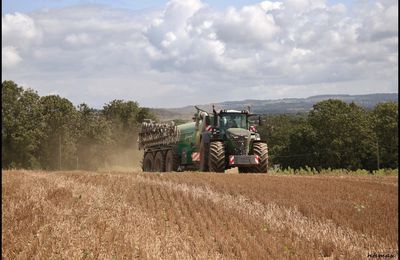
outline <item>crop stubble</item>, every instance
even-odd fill
[[[159,174],[141,173],[50,172],[27,171],[2,171],[2,259],[28,258],[111,259],[154,258],[169,259],[258,259],[262,258],[285,259],[314,259],[332,256],[346,259],[363,258],[370,252],[378,252],[386,250],[397,250],[398,230],[397,177],[315,176],[246,175],[228,174],[172,173]]]

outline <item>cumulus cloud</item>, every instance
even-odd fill
[[[72,33],[73,34],[68,34],[65,38],[65,42],[71,45],[76,46],[88,45],[92,44],[93,40],[88,34],[84,33],[80,33],[76,34]]]
[[[239,7],[228,7],[224,10],[216,10],[199,0],[173,0],[158,9],[135,11],[92,5],[85,5],[45,10],[27,14],[16,13],[2,15],[3,42],[2,49],[4,74],[7,78],[28,83],[43,93],[56,91],[76,102],[88,102],[98,106],[115,98],[134,99],[147,106],[172,106],[250,98],[302,97],[316,94],[333,93],[355,94],[386,91],[395,92],[398,86],[398,3],[393,0],[359,1],[350,6],[339,3],[332,5],[323,0],[298,0],[264,1],[256,4]]]
[[[15,45],[30,43],[40,39],[41,33],[39,29],[37,28],[33,19],[27,15],[19,13],[13,14],[7,14],[2,17],[2,34],[3,44],[17,44]]]
[[[4,68],[11,68],[16,66],[16,65],[22,61],[22,58],[21,58],[16,50],[16,48],[11,46],[4,46],[6,47],[2,47],[2,64]]]
[[[19,13],[13,14],[7,14],[2,16],[2,66],[6,69],[15,68],[23,59],[21,56],[21,52],[25,51],[29,51],[33,44],[40,42],[41,38],[41,31],[37,27],[33,19],[27,15]]]
[[[248,43],[252,45],[257,44],[264,44],[271,40],[279,33],[280,27],[275,22],[273,15],[268,13],[260,6],[246,6],[239,10],[230,7],[225,14],[217,20],[216,27],[217,34],[224,42],[244,43]]]

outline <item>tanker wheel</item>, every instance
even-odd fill
[[[200,151],[200,171],[204,172],[208,172],[209,170],[209,144],[207,144],[202,141],[201,140]]]
[[[210,172],[224,172],[225,170],[225,152],[224,145],[223,143],[219,141],[215,141],[210,144],[209,155],[209,168]]]
[[[154,161],[153,154],[151,153],[145,153],[144,156],[142,164],[142,170],[145,172],[152,172],[153,170],[153,165]]]
[[[154,164],[153,171],[158,172],[165,172],[165,159],[163,154],[160,150],[159,152],[157,152],[154,158]]]
[[[168,150],[166,154],[165,161],[165,170],[166,172],[177,171],[179,166],[179,159],[178,155],[173,152],[172,150]]]
[[[259,156],[259,164],[253,167],[252,168],[253,172],[260,173],[267,173],[268,171],[268,148],[266,143],[255,143],[253,146],[253,154]]]

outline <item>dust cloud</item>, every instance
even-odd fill
[[[137,142],[137,133],[122,133],[122,135],[127,135],[128,138],[121,142],[121,141],[101,146],[102,145],[86,143],[78,148],[78,155],[76,159],[76,168],[74,164],[70,168],[78,170],[114,171],[124,172],[141,171],[141,163],[143,156],[143,150],[139,150]]]
[[[104,168],[98,170],[117,171],[141,171],[141,161],[143,157],[143,150],[139,150],[134,148],[130,148],[126,149],[116,149],[110,152],[107,157],[107,161],[105,164]]]

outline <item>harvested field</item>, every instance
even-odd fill
[[[293,259],[322,259],[326,257],[345,259],[362,259],[373,253],[387,253],[398,259],[398,176],[292,176],[284,175],[177,173],[103,173],[76,171],[68,172],[13,171],[2,171],[2,259],[134,259]]]

